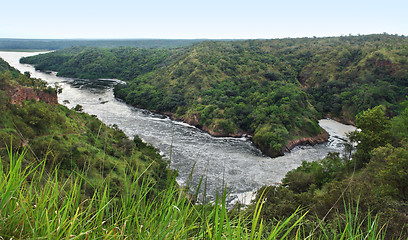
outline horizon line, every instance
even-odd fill
[[[343,34],[334,36],[315,36],[309,37],[311,36],[295,37],[287,37],[265,38],[155,38],[153,37],[129,38],[85,38],[87,37],[81,38],[34,38],[12,37],[0,37],[0,40],[62,40],[83,41],[104,40],[108,41],[123,40],[188,40],[192,41],[197,40],[197,41],[202,40],[256,40],[263,40],[286,39],[292,39],[315,38],[327,38],[350,37],[366,36],[377,35],[387,35],[392,36],[407,37],[403,34],[391,34],[385,32],[381,33],[359,34],[346,34],[348,35]]]

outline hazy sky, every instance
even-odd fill
[[[354,35],[386,32],[390,34],[408,35],[408,0],[352,0],[326,0],[322,1],[318,0],[246,0],[166,0],[109,0],[4,0],[0,5],[0,38],[171,38],[175,39],[190,38],[232,39],[241,38],[271,38]]]

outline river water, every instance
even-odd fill
[[[53,73],[36,72],[32,65],[19,64],[19,59],[24,56],[29,56],[39,54],[34,52],[0,52],[0,56],[11,65],[22,72],[30,71],[32,77],[43,79],[51,85],[58,84],[63,90],[59,96],[59,103],[71,108],[79,104],[83,106],[84,112],[95,115],[105,123],[109,125],[116,124],[129,136],[139,135],[144,141],[150,143],[159,149],[162,155],[170,161],[170,167],[178,170],[179,174],[177,181],[182,185],[188,182],[191,189],[195,189],[201,177],[206,180],[207,192],[210,198],[218,191],[222,191],[225,185],[230,193],[229,202],[240,201],[246,203],[252,198],[252,192],[264,185],[272,185],[280,182],[287,172],[299,166],[303,160],[312,161],[323,158],[330,152],[343,152],[343,144],[346,139],[346,133],[355,130],[354,126],[345,125],[330,119],[323,119],[318,122],[330,135],[329,141],[321,145],[296,147],[290,152],[281,157],[273,158],[265,156],[247,138],[216,138],[190,125],[144,110],[132,107],[114,98],[113,93],[113,87],[119,80],[86,80],[58,77]],[[191,173],[192,179],[188,180]]]

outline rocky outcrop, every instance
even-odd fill
[[[343,113],[342,116],[338,117],[339,116],[334,116],[330,114],[327,114],[323,117],[326,118],[332,119],[336,121],[344,124],[349,125],[355,126],[355,123],[353,119],[352,118],[350,113]],[[345,117],[348,116],[350,117]]]
[[[199,118],[198,114],[194,114],[186,118],[182,118],[178,119],[181,120],[185,122],[190,125],[197,127],[199,127]]]
[[[244,137],[251,138],[250,134],[244,131],[239,129],[239,130],[233,133],[229,133],[226,131],[222,129],[217,126],[201,126],[199,123],[199,114],[193,114],[188,117],[184,118],[183,117],[179,118],[174,118],[174,116],[172,116],[173,119],[180,120],[188,124],[196,127],[206,132],[215,137],[236,137],[234,138]]]
[[[285,150],[288,151],[292,150],[295,147],[301,145],[313,145],[326,142],[327,140],[328,142],[329,135],[323,128],[321,133],[317,135],[312,137],[308,137],[297,139],[291,141],[285,146]]]
[[[58,100],[57,93],[54,92],[50,93],[45,91],[37,90],[34,89],[29,87],[18,86],[16,87],[8,90],[8,95],[10,98],[10,103],[13,104],[17,104],[21,106],[23,101],[31,100],[40,101],[40,100],[46,103],[54,106],[58,105]]]
[[[310,137],[306,137],[293,140],[286,144],[281,151],[276,151],[272,149],[262,145],[253,142],[255,146],[259,148],[265,155],[272,157],[276,157],[281,156],[286,152],[290,152],[294,147],[302,145],[313,145],[323,143],[328,141],[329,135],[323,128],[321,133],[315,136]],[[252,136],[248,133],[241,130],[235,133],[227,133],[221,129],[220,131],[215,131],[210,128],[206,126],[201,126],[199,123],[199,114],[193,114],[187,117],[176,117],[171,113],[169,112],[161,113],[171,117],[171,119],[178,120],[182,121],[198,128],[206,132],[215,137],[246,137],[252,140]]]
[[[228,133],[225,131],[221,129],[217,128],[218,131],[213,130],[207,127],[208,126],[204,126],[200,129],[206,132],[215,137],[235,137],[233,138],[245,137],[249,138],[252,136],[247,133],[241,130],[236,131],[238,132],[232,133]]]

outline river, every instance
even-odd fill
[[[114,98],[113,93],[113,87],[119,80],[83,80],[61,77],[57,77],[55,73],[47,73],[36,71],[33,66],[19,63],[20,57],[40,54],[36,52],[0,52],[0,56],[12,66],[22,72],[30,71],[32,77],[41,78],[53,86],[56,82],[63,90],[59,97],[59,103],[71,108],[79,104],[83,106],[84,112],[95,115],[105,123],[109,125],[115,124],[129,136],[139,135],[144,141],[150,143],[159,149],[162,155],[170,161],[170,167],[179,171],[177,182],[182,185],[188,182],[193,190],[202,176],[206,180],[207,192],[211,198],[217,190],[222,190],[226,184],[230,193],[229,202],[240,201],[246,203],[252,198],[252,192],[264,185],[271,185],[280,182],[287,172],[299,166],[303,160],[312,161],[323,158],[330,152],[343,152],[343,144],[346,139],[346,133],[355,130],[354,126],[345,125],[330,119],[323,119],[318,122],[330,135],[329,142],[312,146],[302,146],[296,147],[290,152],[280,157],[272,158],[265,156],[247,138],[222,138],[214,137],[194,127],[179,121],[173,121],[167,117],[144,110],[132,107]],[[189,182],[190,173],[192,177]]]

